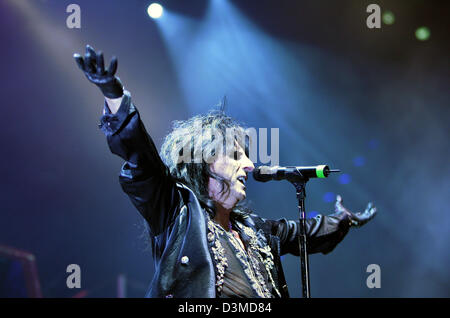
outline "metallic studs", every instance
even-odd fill
[[[181,264],[186,265],[189,263],[189,257],[187,256],[183,256],[181,259]]]

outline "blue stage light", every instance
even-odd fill
[[[336,194],[332,192],[328,192],[323,195],[323,201],[328,202],[328,203],[333,202],[336,198]]]
[[[307,218],[313,218],[317,216],[318,214],[319,216],[319,212],[317,211],[311,211],[307,213]]]
[[[339,182],[342,184],[349,184],[351,181],[351,176],[348,174],[342,174],[339,178]]]
[[[356,166],[361,166],[365,165],[365,158],[362,156],[358,156],[353,159],[353,164]]]
[[[368,144],[370,149],[374,149],[378,148],[379,144],[379,140],[375,139],[371,139]]]
[[[147,12],[150,17],[154,19],[157,19],[161,17],[163,13],[163,8],[160,4],[156,3],[153,3],[149,5],[147,9]]]

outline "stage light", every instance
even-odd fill
[[[147,9],[147,12],[150,17],[154,19],[157,19],[161,17],[163,13],[163,8],[160,4],[156,3],[153,3],[149,5]]]
[[[429,28],[423,26],[423,27],[418,28],[415,33],[416,38],[421,41],[425,41],[429,39],[430,35],[430,31]]]
[[[379,141],[376,139],[371,139],[368,143],[368,145],[370,149],[374,149],[378,148],[379,144]]]
[[[382,16],[382,19],[384,23],[388,25],[392,25],[395,21],[395,17],[394,14],[390,11],[385,11]]]
[[[349,184],[351,182],[351,178],[349,174],[342,174],[339,178],[339,182],[342,184]]]
[[[365,163],[365,158],[362,156],[358,156],[353,159],[353,164],[356,166],[363,166]]]
[[[322,200],[328,203],[333,202],[336,198],[336,194],[332,192],[327,192],[323,195],[322,199],[324,199]]]
[[[311,211],[307,213],[307,218],[313,218],[320,214],[318,211]]]

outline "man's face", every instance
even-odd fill
[[[237,153],[237,159],[224,155],[220,155],[214,163],[210,165],[210,170],[227,180],[230,185],[229,192],[225,191],[221,193],[222,185],[220,181],[210,177],[208,187],[210,199],[219,204],[226,209],[231,209],[240,201],[246,198],[246,187],[245,185],[248,175],[254,168],[252,161],[247,157],[243,148],[236,143]]]

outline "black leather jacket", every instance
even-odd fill
[[[146,131],[136,108],[131,102],[130,94],[125,92],[122,103],[117,114],[111,115],[105,103],[105,113],[102,117],[100,127],[105,132],[111,152],[125,159],[119,178],[123,190],[130,198],[134,205],[148,223],[150,231],[156,272],[146,296],[155,297],[212,298],[216,297],[216,266],[211,253],[212,243],[208,241],[207,212],[202,207],[194,193],[188,188],[172,179],[167,168],[163,163],[151,138]],[[239,218],[239,222],[253,229],[258,234],[259,244],[269,246],[272,252],[274,265],[271,274],[282,297],[289,297],[281,263],[280,256],[287,253],[299,255],[298,237],[299,233],[298,221],[278,220],[267,220],[253,214]],[[307,221],[307,237],[309,253],[329,253],[344,238],[349,228],[349,219],[344,213],[327,216],[319,215]]]

